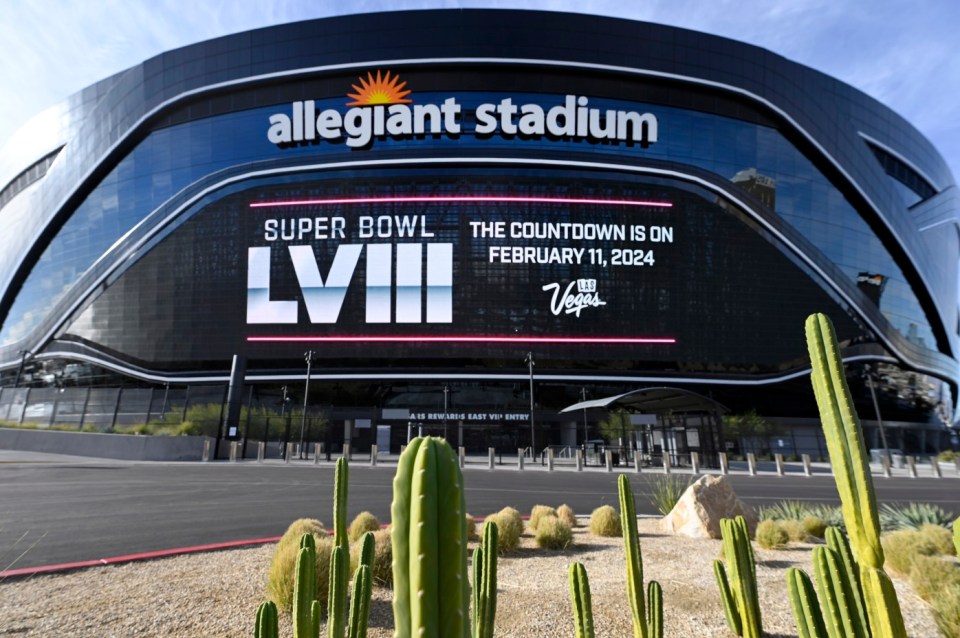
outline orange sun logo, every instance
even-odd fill
[[[406,82],[400,82],[398,76],[391,77],[389,70],[383,77],[378,69],[375,78],[372,72],[368,72],[367,77],[359,77],[360,86],[351,85],[356,93],[348,93],[347,96],[354,99],[353,103],[348,101],[347,106],[360,106],[411,103],[412,101],[404,98],[412,92],[404,89]]]

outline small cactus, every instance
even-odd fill
[[[346,610],[345,606],[346,594],[342,589],[346,587],[346,576],[349,559],[343,547],[335,545],[331,556],[330,565],[329,585],[327,611],[327,632],[328,638],[343,638],[346,625]]]
[[[569,580],[571,600],[574,614],[575,631],[576,638],[595,638],[589,581],[586,570],[582,563],[576,562],[569,567]]]
[[[493,634],[496,614],[497,590],[498,526],[491,522],[484,525],[481,543],[475,550],[473,556],[473,603],[474,615],[472,627],[472,638],[492,638]]]
[[[347,593],[349,570],[349,540],[346,521],[347,513],[349,474],[349,465],[346,457],[339,457],[336,463],[334,486],[333,521],[334,525],[334,548],[342,548],[341,564],[334,570],[334,560],[331,558],[331,565],[327,607],[328,619],[334,618],[337,622],[328,621],[328,638],[342,638],[344,633],[345,619],[347,612]],[[338,580],[332,579],[335,574]]]
[[[362,564],[357,569],[354,576],[349,623],[349,629],[348,638],[366,638],[372,592],[372,575],[370,566]],[[372,542],[372,534],[367,533],[370,539]],[[372,555],[372,543],[371,545],[371,557]]]
[[[649,638],[663,638],[664,625],[663,622],[663,610],[662,589],[660,585],[657,581],[651,581],[648,583],[647,596],[647,626]]]
[[[818,546],[813,549],[814,570],[817,581],[817,588],[823,603],[823,612],[824,622],[830,636],[842,636],[846,638],[869,638],[869,634],[857,612],[854,600],[855,594],[844,569],[843,563],[838,553],[829,547]]]
[[[856,614],[858,626],[862,628],[864,634],[870,636],[869,624],[860,578],[860,567],[853,556],[846,535],[837,527],[828,527],[825,532],[825,538],[827,546],[836,553],[842,564],[844,580],[848,583],[845,587],[849,588],[850,595],[853,606],[852,613]]]
[[[827,632],[817,596],[809,576],[803,570],[793,567],[789,567],[786,575],[790,595],[791,605],[798,630],[799,638],[828,638]]]
[[[953,522],[953,540],[955,548],[955,552],[958,557],[960,557],[960,516]]]
[[[745,638],[760,638],[762,634],[762,624],[757,587],[754,556],[745,519],[741,515],[734,519],[721,519],[724,555],[730,570],[729,579],[721,560],[714,560],[714,571],[720,591],[729,628],[736,634]]]
[[[279,638],[277,605],[271,601],[266,601],[261,603],[256,612],[255,629],[255,638]]]

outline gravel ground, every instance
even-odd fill
[[[154,636],[168,638],[231,637],[251,636],[255,609],[263,597],[265,578],[273,547],[265,547],[209,553],[115,566],[106,566],[69,573],[0,582],[0,636],[121,638]],[[590,578],[595,624],[598,637],[632,637],[630,614],[625,592],[625,574],[621,539],[598,539],[578,528],[573,548],[562,551],[537,550],[528,534],[518,552],[500,559],[496,637],[523,638],[573,635],[566,569],[577,560],[585,564]],[[665,635],[689,637],[729,636],[710,563],[720,554],[720,541],[690,539],[658,533],[655,520],[643,519],[639,522],[646,579],[660,580],[664,594]],[[787,566],[797,565],[812,573],[810,545],[796,544],[778,552],[755,549],[764,628],[773,637],[796,637],[784,576]],[[895,580],[909,635],[914,638],[935,638],[939,635],[926,604],[903,581]],[[371,607],[370,638],[392,637],[392,613],[389,590],[376,589]],[[281,635],[293,635],[288,625],[281,628]]]

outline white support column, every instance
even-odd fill
[[[931,457],[931,463],[933,475],[938,478],[942,478],[942,472],[936,457]]]
[[[294,450],[295,444],[289,441],[286,446],[285,463],[288,464],[290,463],[290,459],[294,456]]]
[[[234,441],[230,443],[229,452],[229,458],[230,462],[235,463],[237,462],[238,448],[238,442]]]

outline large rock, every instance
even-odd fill
[[[729,481],[723,476],[706,475],[688,487],[670,513],[660,521],[660,528],[665,531],[695,538],[721,538],[720,519],[725,518],[732,518],[738,515],[744,516],[752,537],[758,521],[758,515],[753,509],[738,499]]]

